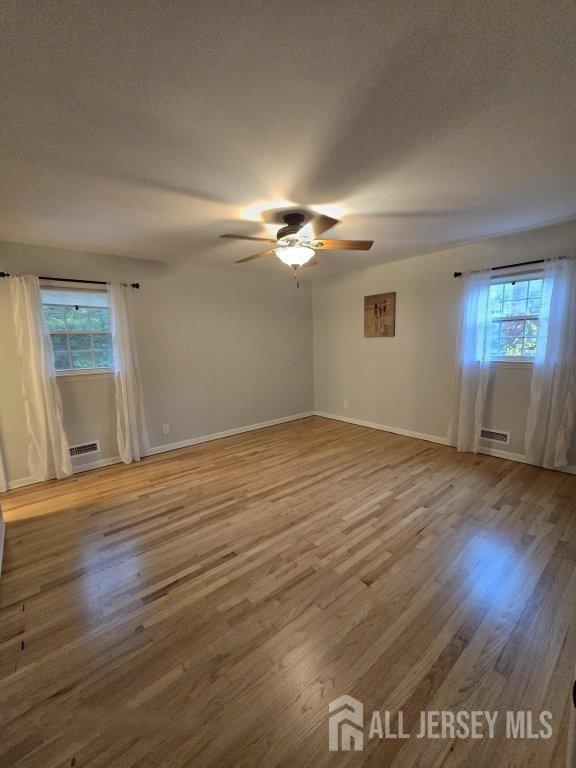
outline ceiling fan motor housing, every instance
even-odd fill
[[[278,230],[277,238],[279,240],[284,237],[295,234],[302,228],[306,218],[304,214],[297,212],[283,214],[283,219],[286,225]]]

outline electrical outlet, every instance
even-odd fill
[[[170,431],[170,429],[169,424],[163,424],[161,427],[162,435],[168,435]]]
[[[349,407],[349,401],[346,399],[344,399],[343,404],[346,409]]]

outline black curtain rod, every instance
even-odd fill
[[[521,267],[538,264],[545,263],[546,259],[539,259],[535,260],[512,264],[490,267],[490,271],[494,271],[511,268]],[[464,272],[454,272],[452,277],[457,278],[463,276]]]
[[[66,278],[50,277],[40,276],[39,279],[53,281],[78,283],[100,285],[107,285],[107,281],[86,280]],[[140,288],[140,283],[130,283],[129,286],[136,289]],[[0,272],[0,278],[9,277],[11,273]]]

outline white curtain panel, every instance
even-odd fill
[[[132,310],[132,289],[120,283],[110,283],[108,287],[110,299],[111,322],[115,364],[116,407],[117,411],[117,439],[121,460],[125,463],[137,461],[149,451],[149,443],[144,416],[143,397],[133,329]]]
[[[18,352],[20,364],[29,442],[28,461],[31,478],[35,481],[49,479],[52,464],[58,478],[69,476],[72,472],[68,441],[64,430],[61,399],[55,373],[51,340],[45,325],[38,277],[28,276],[11,276],[9,280]]]
[[[576,258],[566,258],[549,261],[545,265],[544,272],[541,326],[532,375],[531,396],[527,420],[525,443],[526,458],[529,462],[550,468],[567,466],[567,455],[574,429],[576,409]]]
[[[7,490],[7,481],[4,463],[2,451],[2,447],[0,444],[0,492],[3,492]]]
[[[451,443],[457,447],[458,451],[477,452],[479,448],[480,433],[490,367],[489,350],[491,325],[488,313],[488,308],[490,281],[490,269],[465,275],[464,280],[457,347],[456,370],[453,411],[449,435]]]

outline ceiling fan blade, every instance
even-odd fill
[[[330,249],[353,250],[368,250],[373,246],[373,241],[357,240],[336,240],[322,239],[313,243],[312,248],[322,250]]]
[[[233,239],[247,240],[254,241],[262,241],[274,243],[276,242],[276,238],[266,237],[246,236],[242,235],[228,234],[224,234],[219,236],[222,238]]]
[[[320,214],[320,215],[314,217],[310,223],[314,236],[318,237],[332,227],[339,223],[339,221],[328,216]]]
[[[275,253],[276,248],[272,248],[262,252],[260,252],[238,260],[234,263],[240,263],[247,262],[265,255]]]

